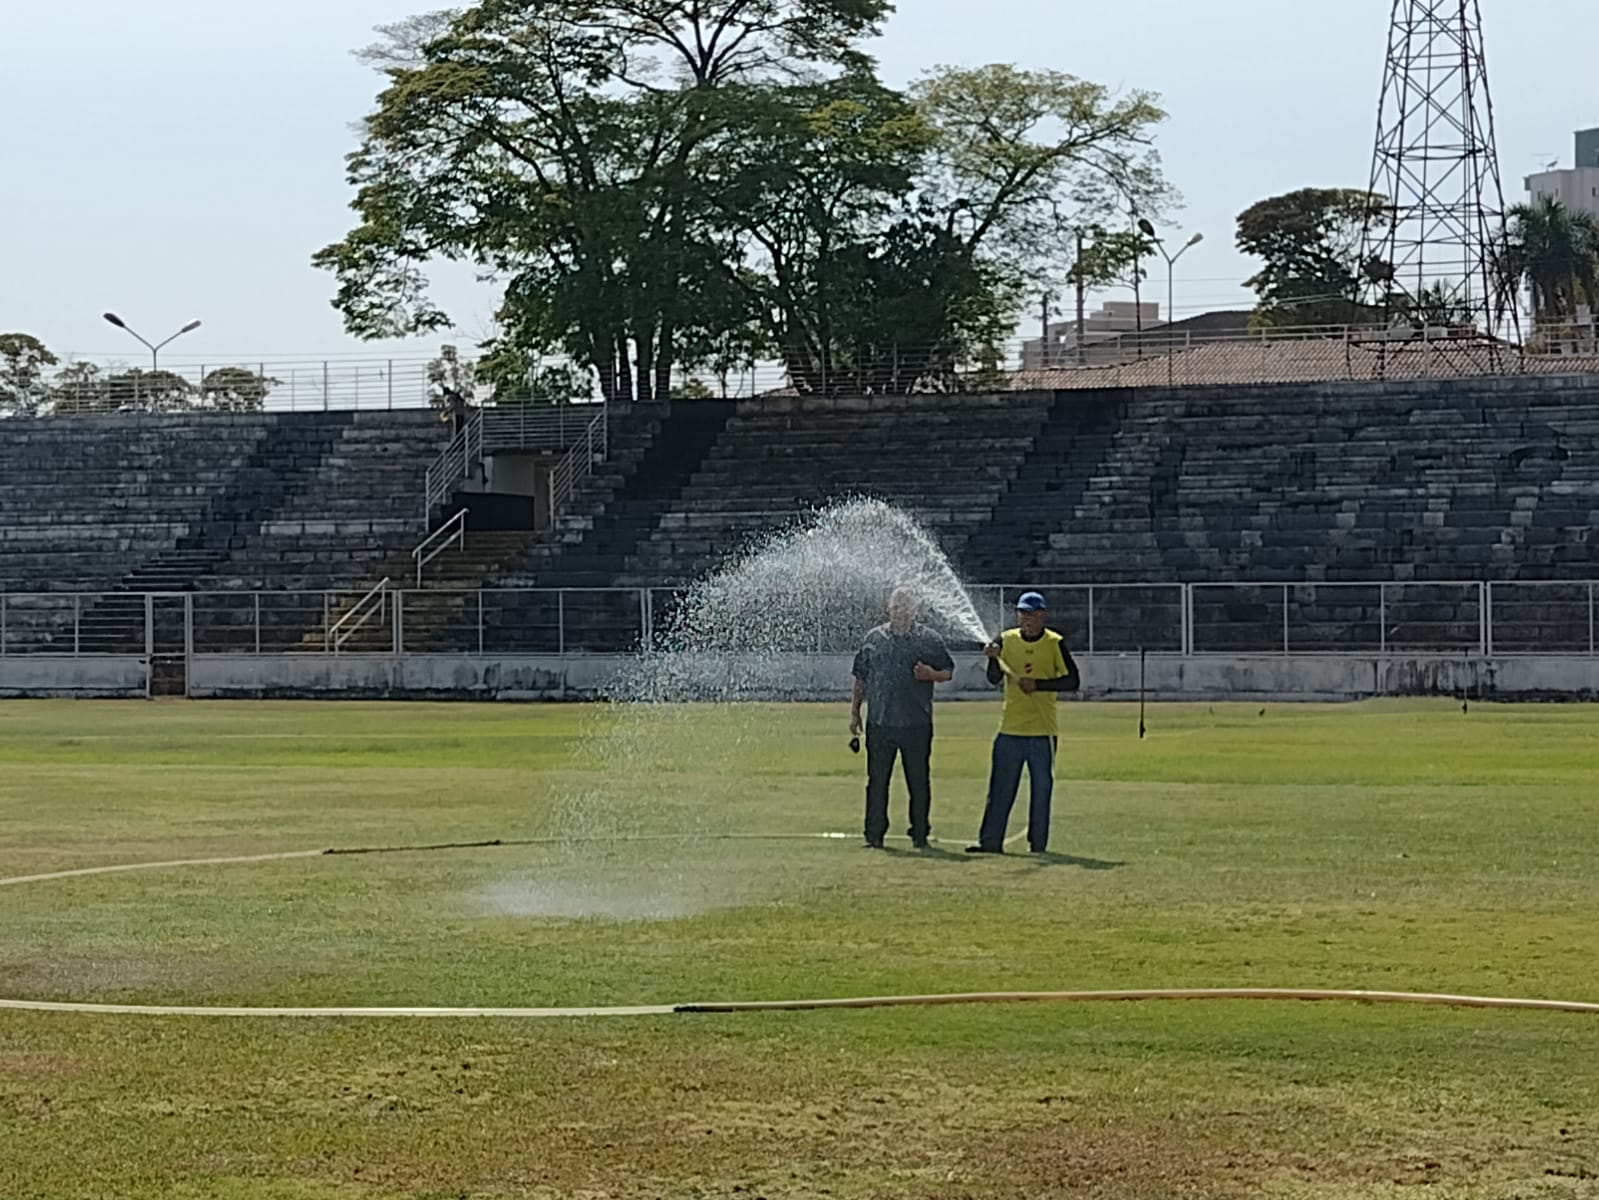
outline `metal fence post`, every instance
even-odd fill
[[[476,592],[477,604],[477,635],[478,655],[481,659],[484,655],[484,594],[481,588]]]
[[[1388,629],[1386,617],[1386,585],[1379,583],[1379,624],[1380,656],[1387,657],[1387,639]]]
[[[323,611],[322,622],[324,630],[324,646],[325,652],[331,652],[333,648],[330,615],[331,604],[329,592],[323,591]]]
[[[1482,619],[1482,651],[1485,657],[1491,657],[1494,652],[1494,634],[1493,630],[1494,612],[1493,581],[1485,581],[1481,586],[1479,602]]]
[[[642,639],[641,643],[646,653],[654,647],[654,625],[653,602],[651,590],[647,588],[640,588],[640,614]]]
[[[77,658],[80,654],[81,602],[81,594],[73,593],[73,657]]]
[[[192,675],[195,640],[194,639],[194,622],[193,593],[184,593],[184,690],[185,698],[192,698]]]
[[[154,597],[149,593],[144,593],[145,607],[145,653],[147,658],[151,660],[153,671],[154,641]]]
[[[403,603],[404,591],[396,589],[393,596],[393,616],[392,620],[393,646],[393,653],[397,658],[404,656]]]
[[[7,594],[0,591],[0,657],[4,657],[6,653],[7,633]]]
[[[253,604],[254,614],[253,619],[255,656],[259,657],[261,653],[261,596],[259,591],[253,593]]]
[[[1090,584],[1087,589],[1087,606],[1088,610],[1087,627],[1088,655],[1093,656],[1095,652],[1095,620],[1094,611],[1095,589]]]
[[[566,653],[565,620],[565,589],[558,589],[557,596],[558,656],[564,657]]]
[[[1283,653],[1285,657],[1290,656],[1290,620],[1289,616],[1290,594],[1290,585],[1284,583],[1282,591],[1282,597],[1283,615],[1282,619],[1283,641]]]

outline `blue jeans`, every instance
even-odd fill
[[[1009,817],[1017,796],[1023,767],[1027,768],[1030,786],[1028,837],[1030,849],[1042,853],[1048,845],[1053,789],[1053,764],[1057,739],[1050,736],[1017,736],[1002,733],[996,736],[993,746],[989,790],[978,843],[986,850],[997,851],[1003,849]]]

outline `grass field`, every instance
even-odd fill
[[[1599,1001],[1599,711],[1397,702],[1347,707],[1160,706],[1142,743],[1128,707],[1072,705],[1061,749],[1054,856],[974,859],[958,852],[976,828],[995,708],[945,705],[935,752],[935,832],[947,851],[873,853],[858,847],[862,763],[845,748],[843,705],[676,710],[641,720],[615,708],[388,705],[27,704],[0,705],[0,878],[128,862],[315,849],[579,835],[576,842],[162,869],[0,887],[0,998],[234,1005],[597,1005],[985,990],[1231,986],[1393,989]],[[372,1200],[382,1197],[1174,1197],[1599,1197],[1599,1017],[1346,1004],[1195,1002],[555,1020],[170,1018],[0,1012],[0,1196]],[[840,831],[851,840],[724,838]]]

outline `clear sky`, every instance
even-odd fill
[[[59,353],[139,361],[142,351],[98,315],[111,308],[152,341],[198,316],[205,324],[167,352],[170,362],[431,351],[447,339],[470,345],[487,326],[494,298],[458,271],[439,290],[461,327],[457,337],[371,346],[348,338],[331,306],[332,278],[309,267],[310,253],[341,236],[350,222],[342,163],[380,80],[349,53],[370,41],[373,25],[438,6],[425,0],[280,0],[259,6],[204,0],[52,0],[7,5],[0,90],[4,135],[0,177],[0,331],[33,332]],[[1170,177],[1186,196],[1179,232],[1207,235],[1178,267],[1177,315],[1249,303],[1239,284],[1251,268],[1232,247],[1235,214],[1260,197],[1302,186],[1365,186],[1391,0],[1261,5],[1255,0],[901,0],[876,51],[888,81],[903,84],[934,64],[1007,61],[1160,92],[1172,115],[1158,139]],[[1553,158],[1570,165],[1572,131],[1599,123],[1599,84],[1586,64],[1599,40],[1599,11],[1590,0],[1482,0],[1507,201],[1522,199],[1522,176]],[[1163,264],[1147,298],[1165,298]]]

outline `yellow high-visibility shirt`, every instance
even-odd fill
[[[1019,629],[1008,629],[1001,636],[1000,661],[1007,670],[1000,733],[1016,736],[1058,736],[1057,693],[1039,690],[1030,694],[1023,692],[1018,683],[1018,679],[1051,680],[1061,678],[1070,674],[1063,648],[1063,641],[1059,633],[1046,629],[1038,640],[1030,642],[1024,639]]]

